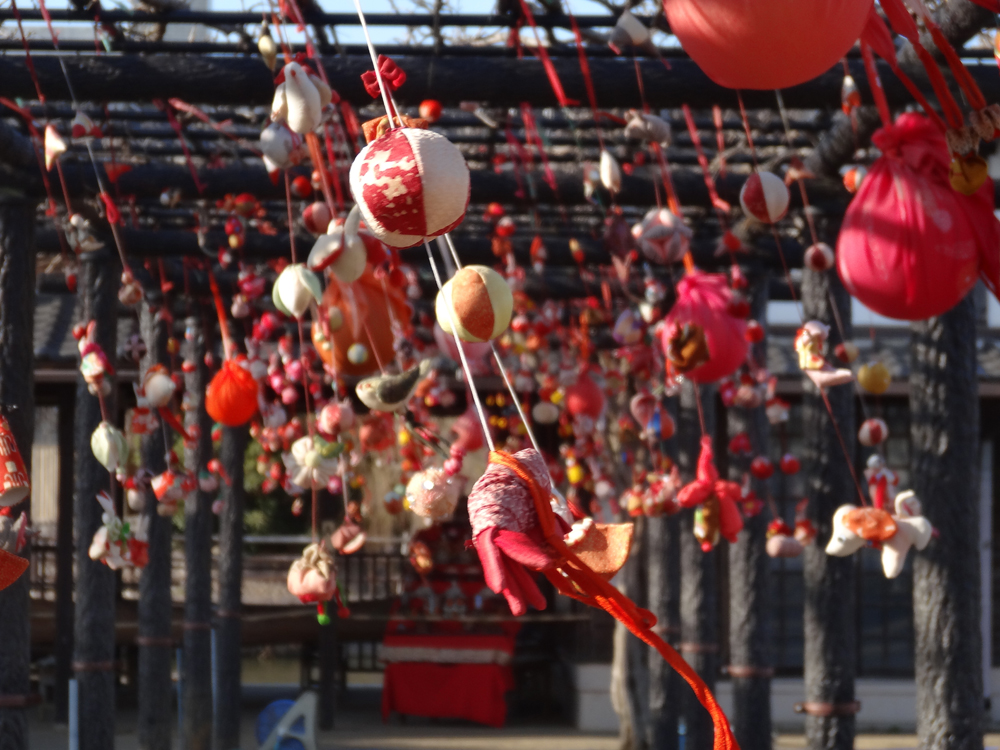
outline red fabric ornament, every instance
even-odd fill
[[[574,416],[584,415],[597,420],[604,408],[605,401],[603,392],[591,378],[588,370],[584,369],[580,374],[576,383],[566,389],[565,398],[567,411]]]
[[[665,0],[664,8],[672,33],[678,37],[684,49],[709,77],[722,86],[739,89],[779,89],[797,85],[824,73],[837,63],[855,43],[865,25],[873,0],[814,0],[806,3],[792,0]]]
[[[849,292],[877,313],[896,319],[919,320],[938,315],[955,306],[981,278],[995,296],[1000,285],[1000,231],[993,213],[994,187],[989,178],[975,194],[966,197],[952,189],[949,179],[949,156],[945,138],[929,119],[913,112],[899,116],[894,125],[882,128],[872,138],[883,154],[875,163],[847,210],[838,238],[837,269]]]
[[[231,427],[243,425],[251,419],[258,409],[257,397],[258,393],[258,386],[249,371],[233,360],[225,360],[221,368],[211,380],[205,394],[205,405],[207,413],[215,421]]]
[[[685,324],[698,325],[704,333],[709,351],[709,360],[683,374],[698,383],[706,383],[718,380],[732,373],[747,358],[748,344],[745,337],[746,322],[730,315],[727,309],[731,296],[725,275],[719,274],[708,274],[695,270],[686,275],[677,285],[676,302],[665,320],[661,341],[665,352],[674,333]]]
[[[719,532],[729,543],[735,543],[738,535],[744,526],[737,504],[742,498],[742,491],[739,485],[734,482],[720,479],[718,472],[714,464],[714,456],[711,436],[703,436],[701,440],[701,449],[697,465],[696,479],[678,490],[677,501],[682,508],[692,508],[704,503],[713,497],[719,501]]]

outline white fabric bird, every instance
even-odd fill
[[[292,131],[299,134],[305,134],[313,131],[321,124],[323,109],[331,103],[332,95],[330,88],[318,77],[294,61],[284,66],[282,73],[284,80],[277,86],[272,105],[272,119],[285,120]]]

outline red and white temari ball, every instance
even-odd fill
[[[458,336],[461,340],[472,343],[484,342],[495,338],[504,332],[510,324],[513,307],[513,295],[505,279],[490,267],[471,265],[463,268],[443,286],[436,299],[435,307],[437,322],[445,333],[453,335],[452,312]],[[449,300],[453,307],[453,312],[448,309]]]
[[[426,239],[441,235],[455,228],[463,219],[469,202],[470,186],[469,170],[460,152],[447,138],[429,130],[410,128],[397,128],[371,142],[356,157],[350,171],[350,185],[355,200],[361,210],[365,224],[377,238],[389,246],[402,249],[418,245]]]
[[[790,198],[788,190],[783,180],[771,172],[754,172],[747,180],[741,190],[740,197],[741,205],[745,213],[763,223],[775,223],[784,217],[787,212]]]
[[[887,425],[882,419],[876,418],[869,418],[863,422],[858,434],[859,441],[865,446],[872,447],[883,443],[887,438],[889,433]]]

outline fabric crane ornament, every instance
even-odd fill
[[[827,71],[839,61],[855,43],[866,23],[872,0],[813,0],[805,4],[794,0],[747,0],[737,3],[726,0],[665,0],[664,7],[671,32],[677,36],[683,48],[706,74],[719,85],[736,89],[782,89],[805,82]]]
[[[664,352],[669,358],[671,348],[676,348],[676,339],[687,330],[692,331],[693,341],[697,344],[698,330],[703,337],[706,357],[699,363],[682,370],[685,376],[698,383],[713,382],[731,374],[746,360],[748,344],[745,338],[746,322],[729,314],[728,306],[731,296],[726,276],[721,274],[708,274],[695,270],[686,275],[678,284],[675,304],[665,319],[661,340]],[[671,366],[677,369],[676,365],[672,361]]]
[[[731,543],[735,541],[744,524],[737,505],[742,498],[742,489],[737,483],[721,479],[715,466],[711,436],[703,436],[696,471],[696,479],[680,489],[677,495],[678,504],[684,508],[696,508],[694,534],[701,544],[703,551],[708,552],[717,544],[720,536]]]
[[[446,334],[456,333],[463,342],[477,343],[492,340],[502,334],[510,324],[514,304],[513,295],[507,282],[499,273],[486,266],[470,265],[461,269],[443,285],[436,298],[435,307],[437,323]]]
[[[445,137],[429,130],[404,127],[391,130],[367,145],[354,160],[350,172],[351,191],[361,211],[364,223],[379,240],[394,248],[408,248],[450,231],[460,224],[464,217],[470,196],[470,173],[461,152]]]
[[[322,79],[315,75],[311,69],[296,62],[286,64],[278,78],[272,105],[272,120],[285,120],[291,130],[300,135],[312,132],[321,124],[323,109],[331,103],[332,92]]]
[[[894,124],[877,131],[871,140],[882,151],[848,208],[837,241],[837,269],[849,293],[877,313],[896,319],[921,320],[938,315],[957,305],[980,278],[995,296],[1000,288],[1000,226],[993,213],[994,187],[989,179],[970,197],[957,192],[950,186],[948,149],[944,136],[929,119],[913,112],[901,115]]]
[[[19,578],[29,566],[29,559],[19,555],[26,543],[28,529],[27,516],[23,511],[15,521],[11,512],[5,509],[0,511],[0,592]]]
[[[734,750],[738,748],[725,715],[703,681],[672,648],[651,630],[657,621],[651,613],[641,609],[608,582],[626,561],[632,538],[632,524],[574,523],[565,501],[553,493],[544,458],[532,448],[513,454],[490,452],[488,467],[469,494],[468,504],[474,542],[490,590],[504,595],[514,615],[524,614],[529,603],[541,610],[546,602],[529,571],[542,571],[560,593],[607,611],[640,639],[657,649],[664,659],[687,681],[710,714],[715,728],[714,750]]]
[[[667,208],[655,208],[646,213],[641,222],[632,226],[632,234],[640,251],[650,260],[656,263],[667,265],[680,262],[689,250],[692,231]]]
[[[337,568],[335,559],[326,548],[324,542],[309,544],[303,551],[302,555],[290,567],[287,578],[287,587],[290,593],[298,598],[304,604],[317,603],[317,618],[320,624],[329,624],[330,619],[327,613],[326,604],[332,600],[336,602],[339,617],[347,617],[349,613],[342,603],[337,583]]]
[[[808,321],[797,331],[794,341],[794,346],[798,356],[800,367],[803,371],[817,387],[829,387],[847,383],[853,381],[853,373],[848,368],[834,368],[825,360],[826,341],[829,335],[829,327],[818,321]]]

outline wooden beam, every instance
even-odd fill
[[[79,101],[102,101],[141,102],[178,97],[194,103],[254,105],[270,105],[274,89],[272,75],[259,56],[183,55],[128,55],[62,57]],[[407,71],[407,82],[395,95],[401,105],[415,105],[429,97],[447,106],[473,100],[495,107],[519,106],[524,101],[540,108],[558,105],[540,60],[531,58],[472,56],[398,57],[396,61]],[[690,58],[672,59],[669,68],[657,59],[639,60],[648,104],[653,107],[675,107],[682,101],[699,110],[717,105],[728,108],[737,107],[736,92],[713,83]],[[593,58],[590,65],[597,102],[605,108],[636,107],[643,102],[631,58]],[[839,101],[844,71],[840,64],[813,80],[782,91],[786,106],[793,109],[824,109]],[[373,103],[359,77],[372,66],[368,56],[327,57],[323,62],[331,84],[345,100],[359,106]],[[9,97],[36,98],[35,85],[21,55],[0,57],[0,78]],[[58,58],[36,55],[33,60],[40,87],[52,101],[71,99]],[[584,103],[588,96],[576,57],[554,58],[553,63],[569,98]],[[889,103],[897,106],[912,102],[908,92],[884,64],[878,67]],[[989,100],[996,100],[1000,85],[992,66],[972,65],[969,69]],[[775,108],[773,91],[743,91],[744,102],[748,108]],[[870,99],[862,61],[849,59],[848,66],[864,98]]]

